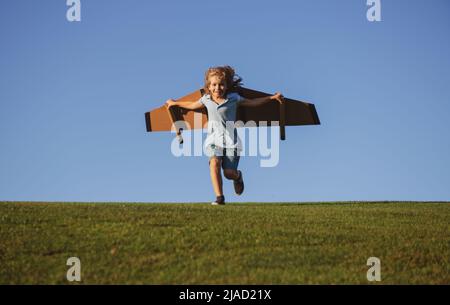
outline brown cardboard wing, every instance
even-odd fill
[[[320,121],[315,108],[313,104],[291,99],[285,98],[280,101],[273,101],[257,107],[238,107],[237,120],[246,123],[253,120],[258,127],[262,121],[270,127],[272,122],[276,122],[280,127],[280,136],[283,141],[285,138],[285,126],[310,125],[319,125]],[[207,113],[205,108],[198,110],[187,110],[177,106],[169,108],[165,105],[145,113],[147,132],[160,131],[171,131],[173,123],[178,122],[175,126],[178,136],[180,136],[180,129],[206,128],[207,119]],[[270,94],[249,89],[240,86],[236,91],[243,97],[249,99],[270,96]],[[200,89],[177,100],[177,101],[189,103],[199,100],[203,94],[203,90]],[[201,124],[194,125],[194,114],[201,115]]]

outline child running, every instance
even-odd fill
[[[217,199],[210,204],[215,205],[225,205],[225,198],[223,192],[222,174],[220,169],[223,169],[223,173],[226,178],[233,181],[235,193],[240,196],[244,190],[244,184],[242,171],[238,169],[241,147],[240,140],[237,135],[237,131],[233,124],[236,120],[238,107],[254,107],[262,105],[273,100],[278,100],[283,97],[280,93],[267,97],[252,99],[245,99],[235,92],[237,87],[241,85],[242,78],[235,76],[235,72],[233,68],[229,66],[210,67],[205,73],[204,88],[205,94],[197,101],[189,102],[177,102],[170,98],[166,103],[168,107],[177,106],[191,110],[200,109],[206,107],[208,115],[208,133],[205,143],[205,151],[209,158],[210,174],[213,188]]]

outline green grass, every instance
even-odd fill
[[[381,284],[450,284],[450,203],[410,203],[406,202],[362,203],[355,202],[331,203],[264,203],[232,204],[216,207],[205,204],[68,203],[0,202],[0,284],[66,284],[67,259],[73,256],[80,257],[82,284],[108,283],[131,284],[367,284],[367,258],[374,256],[381,259]]]

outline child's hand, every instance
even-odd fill
[[[283,99],[284,98],[282,94],[279,92],[275,93],[274,95],[269,98],[273,100],[277,100],[279,101]]]
[[[170,99],[166,101],[166,104],[169,108],[175,105],[177,103],[172,99]]]

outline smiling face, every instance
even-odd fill
[[[211,95],[214,100],[224,98],[225,93],[227,89],[226,83],[225,79],[220,77],[216,75],[212,75],[214,76],[209,77],[209,83],[208,88]]]

